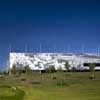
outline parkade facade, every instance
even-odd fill
[[[100,61],[100,55],[94,54],[81,54],[65,53],[22,53],[10,52],[9,55],[9,64],[10,68],[14,67],[12,66],[15,65],[20,68],[22,68],[28,65],[31,69],[32,70],[44,70],[49,67],[54,66],[56,70],[60,68],[63,68],[61,69],[65,70],[65,63],[68,62],[70,66],[70,69],[74,68],[73,67],[79,70],[86,70],[84,69],[88,70],[90,68],[86,65],[89,63],[95,63],[99,65]],[[96,68],[96,70],[100,70],[100,66],[96,66],[95,70]]]

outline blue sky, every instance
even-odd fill
[[[53,52],[55,47],[57,52],[77,52],[77,53],[82,51],[81,49],[83,45],[85,52],[97,52],[97,47],[100,47],[100,1],[98,0],[0,0],[0,68],[4,68],[3,67],[6,62],[7,57],[9,52],[9,45],[11,45],[13,51],[22,52],[26,51],[25,50],[25,45],[27,44],[28,51],[31,52],[37,52],[39,51],[40,43],[42,47],[42,52],[49,52],[47,51]]]

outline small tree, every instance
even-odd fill
[[[64,79],[65,74],[64,76],[64,71],[62,67],[63,66],[59,66],[59,68],[57,70],[59,78],[60,79],[62,79],[62,76]]]
[[[72,72],[76,72],[77,71],[76,67],[72,66],[74,67],[71,68]]]
[[[61,66],[57,69],[57,72],[61,72],[59,73],[63,72],[63,70]]]
[[[49,67],[44,70],[50,75],[50,78],[53,78],[54,76],[54,72],[56,71],[54,66],[52,65],[49,66]]]
[[[50,68],[49,71],[50,73],[54,73],[55,71],[55,67],[53,66],[48,67]]]
[[[95,77],[95,67],[96,67],[94,63],[90,63],[89,65],[90,75],[90,79],[94,79]]]
[[[11,73],[15,75],[17,73],[17,69],[16,65],[13,65],[12,70],[11,68]]]
[[[67,63],[66,61],[65,66],[66,71],[69,71],[70,66],[68,62]]]
[[[29,65],[26,65],[24,68],[25,72],[27,75],[31,73],[31,69],[30,69]]]

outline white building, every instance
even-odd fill
[[[9,58],[10,68],[14,67],[13,66],[13,65],[17,65],[16,66],[21,68],[27,66],[25,65],[29,65],[29,67],[33,70],[44,70],[49,67],[52,66],[56,67],[55,68],[55,69],[62,68],[64,71],[65,67],[65,63],[68,62],[70,65],[71,66],[70,69],[73,67],[75,67],[77,69],[82,69],[80,70],[87,69],[88,69],[88,66],[84,66],[84,63],[100,63],[100,55],[92,54],[76,54],[60,53],[18,53],[12,52],[9,54]],[[100,69],[100,67],[96,67],[96,69]]]

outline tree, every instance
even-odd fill
[[[55,68],[52,64],[50,67],[49,65],[49,71],[50,73],[54,73],[55,72]]]
[[[48,74],[50,74],[50,77],[53,78],[54,78],[54,72],[56,71],[54,66],[52,65],[49,66],[49,67],[45,69]]]
[[[15,75],[17,73],[17,69],[16,65],[13,65],[12,70],[11,68],[11,73]]]
[[[74,67],[71,68],[72,72],[76,72],[77,71],[76,67],[72,66]]]
[[[62,79],[62,76],[64,79],[65,74],[64,76],[64,71],[62,67],[63,66],[59,66],[59,68],[57,70],[59,78],[60,79]]]
[[[31,73],[31,69],[30,69],[29,65],[26,65],[24,68],[26,74],[30,74]]]
[[[61,66],[59,66],[59,69],[58,67],[57,72],[61,72],[59,73],[63,72],[63,70]]]
[[[66,61],[65,66],[66,71],[69,71],[70,66],[68,62],[67,63]]]
[[[89,65],[90,75],[90,79],[94,79],[95,77],[95,67],[96,67],[94,63],[90,63]]]

